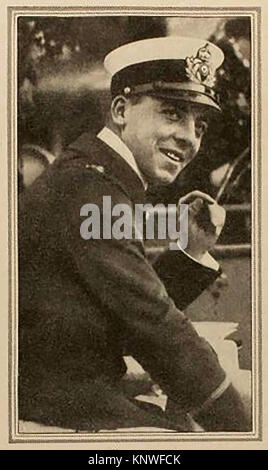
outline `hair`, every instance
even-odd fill
[[[138,94],[134,94],[129,96],[129,99],[132,105],[134,105],[139,104],[142,98],[146,96],[147,96],[147,95],[139,93]]]

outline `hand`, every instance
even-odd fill
[[[196,190],[179,199],[179,204],[188,204],[188,244],[185,250],[192,257],[199,261],[207,251],[211,250],[215,245],[224,225],[226,213],[223,207],[219,206],[213,198],[202,192]]]

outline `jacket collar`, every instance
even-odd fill
[[[72,151],[72,158],[84,158],[89,164],[103,167],[104,176],[112,180],[114,184],[120,187],[124,192],[132,201],[134,203],[145,203],[145,189],[142,181],[138,175],[125,159],[124,159],[113,149],[109,145],[98,138],[88,133],[84,133],[74,142],[67,149]],[[75,156],[73,153],[74,150]]]

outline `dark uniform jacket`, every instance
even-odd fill
[[[148,262],[142,240],[90,239],[85,241],[80,234],[80,226],[85,217],[79,216],[83,204],[94,203],[101,209],[104,195],[111,196],[112,204],[126,204],[133,208],[135,203],[144,203],[144,188],[139,178],[129,165],[109,147],[97,138],[84,133],[68,150],[65,156],[57,161],[37,179],[33,185],[21,195],[19,223],[19,415],[21,419],[77,429],[94,430],[136,425],[164,426],[164,421],[153,416],[147,408],[141,410],[135,401],[127,398],[120,388],[120,380],[127,370],[122,356],[127,352],[134,357],[160,386],[170,399],[182,410],[187,411],[200,406],[222,382],[225,376],[212,349],[195,331],[190,322],[178,308],[184,309],[217,275],[216,271],[198,264],[179,251],[170,251],[158,259],[154,267]]]

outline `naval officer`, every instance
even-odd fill
[[[104,65],[111,75],[111,105],[106,125],[97,136],[84,134],[47,170],[25,192],[20,199],[19,270],[19,414],[22,420],[80,430],[94,431],[127,427],[156,427],[185,431],[179,415],[190,415],[207,431],[246,431],[248,425],[241,400],[218,361],[216,354],[206,341],[198,335],[182,310],[219,275],[219,267],[207,251],[214,246],[224,222],[224,211],[208,196],[197,191],[182,200],[189,205],[188,247],[184,250],[169,251],[152,266],[147,259],[142,239],[87,238],[80,236],[81,208],[90,203],[101,209],[104,195],[110,197],[113,204],[125,204],[133,210],[135,204],[144,202],[146,188],[152,183],[170,184],[198,152],[211,115],[221,110],[215,90],[215,72],[224,59],[221,49],[200,39],[173,37],[150,39],[124,45],[108,54]],[[167,413],[153,405],[128,396],[122,384],[126,369],[124,358],[126,351],[138,361],[168,397]],[[204,206],[206,210],[206,223],[197,223]]]

